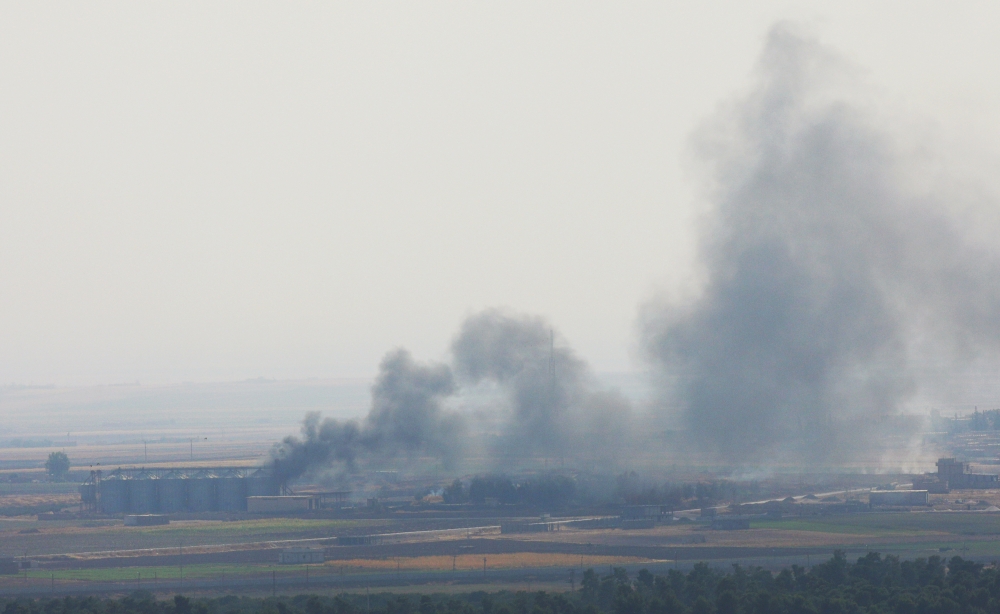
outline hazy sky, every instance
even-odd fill
[[[675,288],[691,277],[700,186],[687,149],[690,135],[717,106],[745,89],[768,29],[778,20],[794,20],[862,68],[882,113],[909,121],[951,173],[989,180],[1000,141],[1000,8],[991,2],[894,2],[564,3],[559,2],[447,3],[5,3],[0,6],[0,383],[93,383],[371,376],[384,352],[402,344],[418,358],[441,358],[464,316],[487,306],[504,306],[549,317],[597,371],[633,370],[637,306],[658,292]]]

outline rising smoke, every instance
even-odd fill
[[[614,457],[627,428],[630,406],[620,394],[597,387],[587,365],[574,354],[544,319],[491,309],[468,317],[451,345],[457,379],[465,389],[487,383],[501,392],[501,399],[492,409],[500,415],[499,447],[485,452],[496,461],[537,457],[603,460]],[[283,483],[313,471],[338,466],[351,472],[359,461],[377,465],[398,457],[434,457],[448,467],[462,460],[469,439],[467,419],[454,410],[445,409],[444,403],[462,392],[448,364],[417,364],[405,349],[392,351],[381,362],[379,374],[372,388],[372,405],[363,423],[338,421],[310,413],[304,422],[301,437],[288,437],[272,452],[273,464]]]
[[[502,458],[547,457],[555,458],[608,456],[608,450],[616,450],[627,427],[630,412],[628,402],[617,392],[599,389],[586,363],[577,357],[562,339],[557,343],[553,328],[542,318],[508,313],[493,309],[471,316],[463,324],[452,345],[456,373],[467,385],[475,385],[485,381],[498,386],[507,398],[509,414],[504,424],[500,446],[493,453]]]
[[[759,65],[759,86],[699,135],[701,148],[714,170],[713,205],[700,246],[704,280],[696,299],[686,304],[662,302],[645,306],[642,317],[645,347],[660,370],[678,381],[669,394],[696,448],[737,463],[843,458],[878,445],[879,423],[887,423],[923,384],[913,366],[930,352],[956,365],[983,349],[995,352],[1000,328],[996,257],[970,244],[947,211],[949,203],[929,190],[917,195],[906,181],[907,170],[892,141],[859,106],[829,95],[829,81],[849,71],[831,52],[783,27],[773,29]]]
[[[289,436],[272,451],[274,468],[282,484],[312,471],[339,465],[352,472],[358,459],[362,458],[367,462],[383,462],[399,457],[433,456],[449,466],[459,457],[464,438],[465,423],[458,414],[442,409],[442,401],[454,393],[455,385],[451,370],[446,364],[417,364],[406,350],[398,349],[388,353],[381,362],[378,376],[372,387],[372,404],[368,415],[362,424],[352,421],[341,422],[330,418],[322,419],[318,413],[309,413],[303,423],[301,437]]]
[[[650,417],[657,428],[678,412],[687,450],[742,465],[840,459],[883,449],[886,431],[901,431],[900,410],[932,382],[924,368],[930,355],[953,370],[985,356],[995,358],[1000,344],[1000,266],[996,255],[971,243],[951,212],[950,196],[911,186],[909,163],[865,108],[833,93],[829,85],[852,72],[834,53],[782,26],[772,30],[759,65],[757,88],[724,111],[697,136],[698,147],[713,171],[712,209],[704,225],[700,251],[703,279],[693,301],[660,301],[643,306],[640,320],[643,346],[663,381],[671,381],[663,406],[680,408]],[[288,437],[275,452],[276,466],[284,477],[293,478],[315,468],[385,462],[399,456],[433,456],[449,464],[461,462],[470,425],[448,406],[469,389],[485,385],[500,391],[498,446],[486,453],[505,468],[516,458],[615,459],[652,440],[635,436],[627,400],[596,385],[588,368],[543,319],[489,309],[466,318],[452,344],[453,365],[418,364],[402,349],[386,355],[373,389],[370,413],[362,423],[306,418],[301,437]]]

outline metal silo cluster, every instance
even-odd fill
[[[176,513],[223,511],[246,511],[248,496],[275,496],[280,494],[281,488],[271,473],[264,469],[221,468],[188,470],[182,469],[131,470],[119,469],[102,476],[96,471],[80,488],[83,503],[92,502],[95,510],[108,514],[125,514]]]

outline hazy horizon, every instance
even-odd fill
[[[442,360],[462,318],[489,306],[542,315],[553,322],[597,372],[642,371],[636,331],[639,306],[659,295],[683,295],[698,284],[697,226],[707,207],[703,173],[692,161],[690,138],[717,109],[751,87],[754,62],[773,23],[791,19],[855,63],[870,102],[890,131],[927,156],[929,167],[958,181],[964,191],[991,190],[1000,130],[1000,93],[991,61],[1000,48],[988,25],[996,16],[993,7],[898,4],[769,2],[726,6],[527,4],[458,6],[329,4],[293,7],[253,3],[232,10],[195,3],[163,5],[9,5],[0,9],[0,203],[0,383],[75,385],[235,381],[256,377],[283,379],[374,377],[382,354],[406,346],[420,360]]]

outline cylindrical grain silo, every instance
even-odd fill
[[[156,476],[146,472],[142,472],[135,475],[127,481],[128,487],[129,511],[134,514],[146,514],[158,511],[157,496],[157,483],[158,479]]]
[[[128,512],[128,479],[120,473],[112,473],[101,480],[99,489],[100,497],[99,507],[102,512],[106,514],[119,514]]]
[[[277,482],[271,473],[259,468],[247,478],[247,490],[248,496],[276,496],[280,495],[280,488]]]
[[[230,470],[220,475],[216,483],[217,503],[219,511],[241,511],[246,510],[246,505],[247,489],[244,477],[234,470]]]
[[[187,497],[188,481],[186,474],[177,470],[168,472],[157,481],[159,489],[159,511],[163,513],[172,513],[183,512],[188,509]]]
[[[188,479],[188,510],[195,512],[201,512],[214,511],[216,509],[216,484],[217,478],[214,473],[202,470],[191,475]]]

